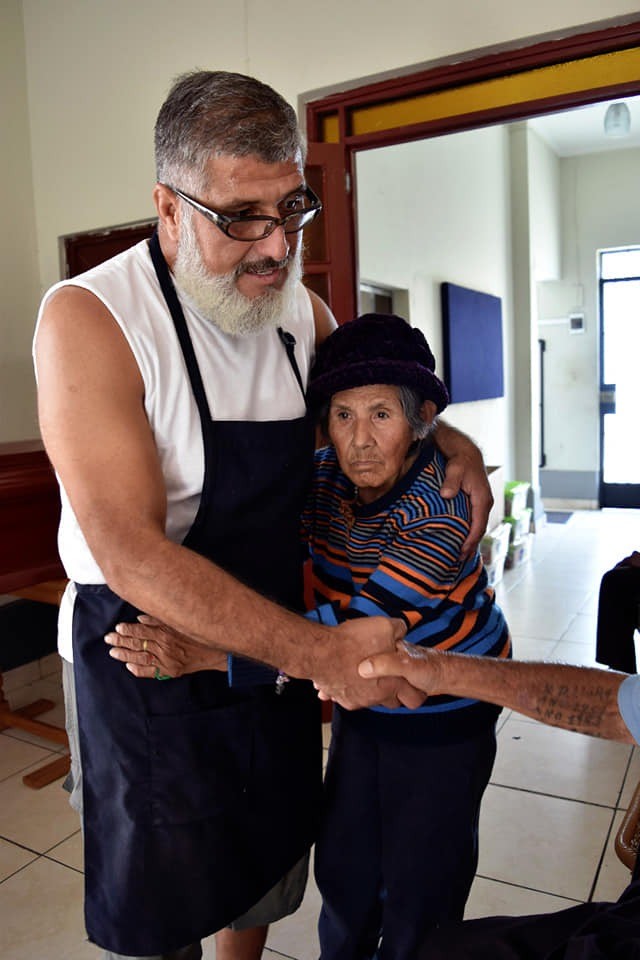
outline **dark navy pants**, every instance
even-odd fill
[[[322,960],[362,960],[378,953],[380,960],[415,960],[417,949],[432,925],[461,919],[477,865],[479,805],[493,767],[496,745],[493,724],[472,739],[450,744],[398,743],[356,728],[350,716],[336,708],[325,786],[325,810],[315,856],[316,880],[323,899],[319,930]]]

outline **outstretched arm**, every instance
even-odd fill
[[[559,663],[511,661],[441,652],[400,643],[395,653],[384,653],[364,661],[359,667],[361,676],[375,678],[397,674],[430,695],[445,694],[478,699],[505,706],[541,722],[594,736],[631,743],[635,742],[621,716],[618,704],[618,691],[627,674]]]
[[[481,539],[485,532],[490,511],[494,501],[488,480],[482,454],[476,444],[466,435],[438,418],[433,436],[438,447],[447,459],[445,482],[441,488],[441,495],[446,498],[454,497],[461,489],[468,494],[471,502],[471,529],[462,547],[461,556],[466,557],[475,552]]]

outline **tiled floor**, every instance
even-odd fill
[[[602,741],[546,727],[505,710],[500,721],[498,757],[482,811],[480,866],[468,905],[467,917],[553,910],[590,898],[616,899],[629,876],[613,852],[613,837],[640,774],[640,748]],[[58,782],[36,792],[22,785],[22,776],[53,754],[50,744],[13,729],[0,734],[0,956],[18,960],[87,960],[100,954],[82,938],[82,848],[78,822]],[[516,656],[528,659],[555,659],[584,664],[593,664],[598,585],[603,572],[640,544],[640,511],[604,511],[575,512],[567,524],[548,524],[536,534],[532,557],[524,566],[507,572],[496,592],[512,627]],[[317,958],[316,919],[320,900],[312,882],[297,915],[275,925],[269,934],[268,951],[300,960]],[[45,718],[60,724],[64,718],[56,656],[5,674],[5,687],[13,707],[44,695],[54,698],[57,707]],[[211,939],[204,945],[207,960],[215,957]]]

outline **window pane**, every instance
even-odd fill
[[[640,277],[640,247],[624,250],[612,251],[608,251],[601,254],[601,275],[602,279],[615,279],[631,277]]]

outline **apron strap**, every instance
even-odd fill
[[[304,386],[295,355],[295,350],[296,340],[293,334],[278,327],[277,332],[286,350],[288,358],[298,383],[303,396],[306,402],[306,396]]]

